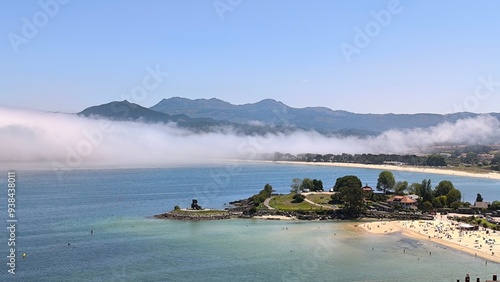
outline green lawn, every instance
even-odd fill
[[[256,207],[257,210],[268,210],[268,208],[263,204],[265,203],[260,203],[259,206]]]
[[[330,195],[320,194],[311,194],[306,197],[306,198],[311,201],[318,204],[322,205],[326,205],[326,206],[330,205],[329,202],[331,201],[331,197]]]
[[[296,203],[292,203],[294,194],[287,194],[289,195],[284,195],[274,196],[271,200],[269,204],[272,207],[279,210],[288,211],[295,211],[300,210],[307,211],[322,210],[322,208],[317,206],[312,205],[306,202]]]

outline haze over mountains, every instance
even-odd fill
[[[223,159],[254,159],[263,154],[283,153],[354,154],[370,153],[375,154],[413,154],[435,145],[472,144],[498,144],[500,137],[500,121],[497,114],[481,115],[467,113],[447,115],[424,114],[412,115],[384,115],[358,114],[321,108],[292,108],[273,100],[265,100],[254,104],[234,105],[215,99],[190,100],[181,98],[164,99],[150,109],[126,101],[114,102],[88,108],[78,114],[67,114],[12,108],[0,106],[0,147],[7,149],[0,152],[0,162],[50,162],[55,169],[64,171],[82,165],[155,165],[187,163],[191,164]]]
[[[316,131],[322,134],[335,135],[373,136],[388,130],[405,130],[419,128],[428,128],[446,122],[454,123],[461,119],[478,117],[480,114],[464,112],[444,115],[434,114],[360,114],[320,107],[293,108],[272,99],[266,99],[256,103],[236,105],[215,98],[209,99],[192,99],[175,97],[162,100],[154,106],[147,108],[126,101],[114,102],[98,106],[89,107],[78,114],[86,116],[99,116],[117,120],[137,120],[147,122],[176,122],[178,126],[198,131],[211,131],[215,129],[230,126],[238,133],[249,134],[259,134],[289,132],[297,130],[310,131]],[[500,112],[488,114],[500,120]]]

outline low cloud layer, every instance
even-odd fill
[[[123,122],[92,119],[69,114],[49,113],[0,107],[0,162],[36,162],[71,168],[83,165],[147,165],[204,162],[215,159],[245,159],[254,158],[262,153],[272,153],[276,151],[295,154],[308,152],[315,153],[413,153],[430,146],[440,144],[491,144],[500,141],[500,123],[496,118],[489,116],[482,116],[472,119],[465,119],[452,123],[444,123],[431,128],[407,130],[392,130],[384,132],[380,136],[366,138],[352,137],[326,137],[314,132],[296,132],[288,135],[242,136],[226,132],[197,134],[177,127],[173,124],[147,124],[136,122]]]

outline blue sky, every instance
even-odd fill
[[[49,111],[77,112],[87,107],[125,98],[148,107],[167,97],[208,98],[216,97],[237,104],[256,102],[266,98],[273,98],[294,107],[321,106],[361,113],[415,113],[419,112],[446,113],[466,110],[474,112],[500,112],[500,16],[500,1],[390,1],[222,0],[136,1],[64,1],[60,0],[22,1],[7,0],[0,3],[0,105],[31,108]],[[147,78],[153,68],[169,74],[158,81]],[[341,46],[351,46],[358,51],[347,57]],[[367,40],[359,45],[359,30]],[[148,81],[146,92],[133,92],[144,88],[144,80]],[[33,25],[37,31],[30,30],[27,26]]]

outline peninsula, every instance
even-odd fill
[[[348,175],[338,178],[332,188],[324,189],[322,180],[306,178],[302,179],[296,178],[292,180],[290,194],[275,194],[272,186],[268,184],[258,193],[246,199],[232,202],[231,207],[224,210],[202,209],[194,199],[190,209],[182,209],[177,206],[169,212],[154,217],[179,220],[217,220],[235,218],[249,218],[273,220],[360,220],[354,225],[370,233],[385,235],[397,232],[409,237],[440,244],[495,262],[500,263],[500,231],[500,201],[486,202],[479,193],[474,204],[461,201],[461,193],[449,180],[443,180],[433,188],[430,180],[410,184],[405,181],[396,181],[391,171],[385,170],[378,175],[376,190],[367,185],[363,186],[359,178],[353,175]]]

